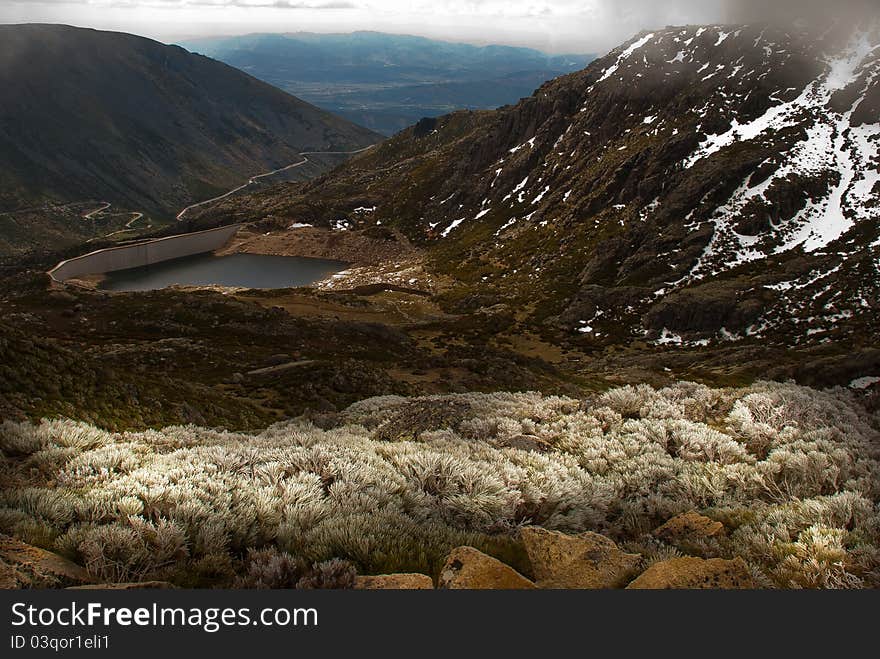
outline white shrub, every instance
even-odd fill
[[[650,547],[649,561],[676,554],[675,548],[650,540],[649,532],[674,515],[694,508],[726,523],[730,535],[701,549],[706,555],[743,556],[762,583],[785,587],[849,587],[876,584],[880,570],[880,460],[877,424],[846,391],[819,392],[789,384],[760,383],[745,389],[713,389],[685,382],[658,390],[643,385],[609,390],[588,407],[573,399],[526,394],[471,394],[419,398],[381,397],[358,402],[340,415],[346,424],[325,432],[302,420],[279,423],[253,435],[188,426],[115,434],[85,424],[62,420],[0,425],[0,447],[19,461],[30,485],[0,490],[0,530],[49,542],[80,560],[100,579],[140,578],[193,559],[193,565],[227,555],[238,561],[248,550],[273,545],[311,563],[343,556],[367,570],[432,570],[452,546],[469,543],[501,551],[518,525],[537,524],[569,532],[595,530],[632,545]],[[405,407],[408,412],[448,405],[464,418],[457,423],[427,421],[416,441],[379,441],[372,433]],[[542,453],[505,447],[506,441],[520,434],[533,435],[549,449]]]

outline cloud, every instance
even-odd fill
[[[139,9],[171,9],[178,8],[183,9],[191,7],[243,8],[306,9],[310,10],[331,9],[358,9],[364,5],[345,0],[9,0],[10,4],[25,5],[81,5],[85,7],[96,8],[105,7]]]
[[[736,22],[780,22],[790,24],[796,20],[819,21],[824,23],[844,20],[863,19],[872,15],[879,15],[880,0],[835,0],[831,3],[827,0],[748,0],[727,0],[727,11],[729,20]]]
[[[553,52],[597,52],[612,48],[641,30],[659,28],[669,25],[776,20],[790,25],[800,15],[827,20],[832,16],[857,16],[876,9],[880,0],[747,0],[0,0],[0,22],[59,22],[132,32],[165,40],[201,35],[302,30],[345,32],[362,29],[411,34],[477,43],[504,43],[530,46]]]

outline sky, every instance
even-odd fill
[[[287,31],[344,32],[370,30],[409,34],[481,44],[496,43],[528,46],[555,53],[599,52],[614,47],[643,28],[660,27],[669,24],[714,22],[723,19],[722,0],[0,0],[0,23],[49,22],[130,32],[168,42],[201,36]]]
[[[810,12],[823,18],[848,14],[864,19],[865,11],[880,16],[880,0],[687,0],[0,0],[0,23],[48,22],[131,32],[169,43],[200,36],[231,35],[258,32],[350,32],[356,30],[373,30],[481,44],[495,43],[528,46],[554,53],[601,53],[613,48],[641,30],[673,25],[773,18],[790,23],[797,12]]]

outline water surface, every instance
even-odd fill
[[[311,258],[248,254],[236,254],[221,256],[206,253],[171,260],[147,266],[105,273],[106,278],[100,285],[101,289],[117,291],[139,291],[154,290],[176,285],[208,286],[213,285],[254,288],[283,288],[309,285],[346,268],[348,264],[341,261]]]

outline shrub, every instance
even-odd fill
[[[348,561],[367,574],[414,570],[435,575],[449,550],[465,543],[515,562],[519,555],[514,538],[517,527],[529,523],[568,532],[597,531],[629,546],[644,546],[647,561],[677,554],[678,548],[653,541],[649,532],[674,515],[694,508],[728,526],[729,535],[696,547],[703,556],[743,557],[760,583],[780,587],[876,587],[880,568],[880,460],[877,418],[864,410],[850,392],[820,392],[791,384],[759,383],[744,389],[716,389],[685,383],[659,389],[642,386],[613,389],[587,403],[536,394],[471,394],[413,399],[387,397],[365,400],[340,413],[337,425],[324,431],[305,419],[282,422],[253,435],[189,426],[116,434],[67,420],[2,424],[0,445],[16,466],[17,486],[0,489],[0,529],[45,546],[55,546],[103,579],[136,579],[160,573],[202,575],[213,585],[242,565],[239,584],[248,587],[307,587],[347,582]],[[543,452],[507,447],[508,439],[524,434],[535,437]]]

